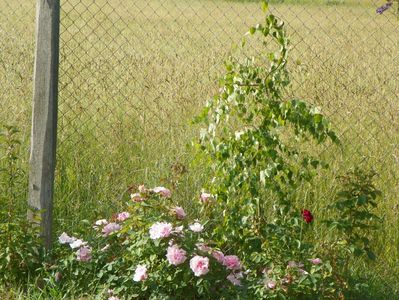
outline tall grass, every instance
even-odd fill
[[[172,164],[181,163],[189,167],[177,190],[179,201],[189,204],[195,191],[199,191],[210,175],[204,165],[191,165],[193,150],[187,145],[198,136],[199,128],[189,124],[207,99],[218,91],[217,80],[226,58],[250,26],[263,19],[258,3],[243,1],[136,1],[132,3],[100,0],[91,6],[88,1],[71,0],[63,3],[61,38],[59,141],[57,159],[55,209],[56,234],[67,228],[82,229],[81,220],[107,217],[116,212],[128,198],[127,187],[133,184],[145,183],[149,185],[168,184]],[[289,0],[270,5],[271,10],[286,21],[292,47],[290,69],[294,83],[287,94],[316,103],[331,120],[336,131],[340,133],[344,148],[325,148],[319,154],[330,163],[330,172],[318,174],[313,195],[303,189],[303,205],[313,210],[321,218],[325,212],[324,207],[332,200],[337,188],[336,176],[355,166],[375,169],[379,174],[378,184],[384,193],[384,201],[379,204],[379,211],[384,217],[384,225],[374,239],[384,266],[359,266],[359,270],[377,274],[374,281],[383,280],[387,291],[398,290],[399,258],[397,247],[399,240],[397,229],[399,225],[398,146],[399,142],[397,65],[392,61],[399,44],[397,19],[391,11],[382,17],[374,15],[375,8],[372,1],[345,1],[344,5],[293,5]],[[0,24],[0,97],[1,101],[0,122],[18,126],[21,131],[22,147],[22,163],[27,169],[32,88],[34,33],[34,4],[1,1],[0,14],[5,16]],[[328,3],[321,1],[303,1],[310,4]],[[254,42],[253,52],[259,48]]]

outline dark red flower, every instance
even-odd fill
[[[308,210],[307,209],[303,209],[302,212],[302,216],[305,222],[309,224],[310,223],[313,221],[313,217],[312,213]]]

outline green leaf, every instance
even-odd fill
[[[265,14],[268,10],[268,1],[263,1],[262,4],[262,9],[264,13],[265,11]]]
[[[376,256],[373,251],[369,250],[371,249],[366,249],[366,252],[369,259],[374,261],[376,260]]]

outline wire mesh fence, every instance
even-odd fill
[[[217,80],[223,69],[223,62],[251,25],[263,21],[262,13],[257,2],[235,1],[206,1],[178,0],[131,1],[73,0],[62,2],[60,86],[59,163],[72,173],[98,171],[103,186],[116,191],[127,185],[133,175],[147,181],[159,179],[159,171],[188,155],[185,146],[197,133],[189,124],[190,119],[197,113],[203,103],[217,91]],[[397,178],[398,156],[398,88],[397,81],[398,69],[396,65],[399,44],[397,20],[394,8],[381,15],[375,14],[379,1],[306,1],[289,4],[282,2],[270,5],[272,12],[284,20],[291,39],[290,70],[294,81],[289,93],[319,105],[330,118],[347,146],[347,155],[339,162],[345,166],[348,160],[353,164],[367,164],[385,173],[384,180]],[[332,158],[340,155],[336,149],[327,148],[324,152]]]
[[[198,129],[189,123],[200,110],[205,101],[218,91],[218,79],[223,69],[223,62],[241,41],[250,26],[263,21],[263,14],[257,1],[187,0],[66,0],[61,2],[61,32],[56,206],[63,209],[63,215],[74,214],[68,208],[83,210],[90,209],[92,215],[101,214],[130,184],[145,182],[153,184],[170,177],[171,168],[190,162],[191,150],[187,146],[198,134]],[[321,155],[330,160],[335,174],[358,164],[374,168],[379,172],[382,189],[392,199],[398,194],[399,158],[399,69],[397,64],[399,53],[399,23],[396,6],[378,16],[375,9],[384,2],[374,0],[272,1],[270,10],[285,21],[291,44],[289,69],[293,83],[287,94],[316,103],[330,119],[345,146],[344,153],[334,148],[324,148]],[[1,122],[17,124],[21,129],[27,146],[29,136],[34,44],[34,1],[2,1],[0,3],[0,76]],[[381,204],[391,220],[399,217],[399,202],[392,201]],[[187,180],[194,186],[200,186],[204,175],[192,172]],[[182,188],[182,196],[191,192]],[[83,203],[98,203],[86,207]],[[249,46],[256,51],[256,43]]]

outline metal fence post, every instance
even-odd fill
[[[30,158],[29,187],[29,197],[28,201],[29,209],[28,216],[32,221],[36,212],[41,213],[41,230],[46,248],[51,248],[53,195],[56,152],[57,114],[59,52],[59,33],[60,11],[60,0],[37,0],[36,15],[36,44],[34,74],[33,108],[32,117],[31,143]]]

